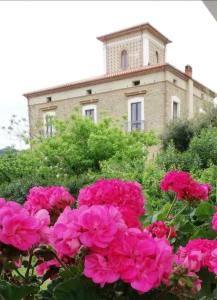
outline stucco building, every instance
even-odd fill
[[[166,62],[166,47],[171,41],[148,23],[143,24],[98,37],[97,39],[103,44],[103,50],[105,70],[105,74],[97,77],[30,92],[23,95],[28,99],[28,104],[30,127],[30,135],[34,136],[40,133],[46,136],[52,135],[54,129],[51,121],[54,116],[60,119],[67,119],[74,109],[78,108],[83,116],[90,117],[96,122],[107,116],[111,117],[114,121],[118,122],[123,129],[128,130],[146,130],[155,129],[160,134],[165,126],[171,119],[175,119],[181,117],[186,117],[190,118],[204,110],[207,105],[212,105],[213,100],[216,96],[216,93],[192,78],[192,66],[186,65],[184,72],[179,70]]]

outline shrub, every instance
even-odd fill
[[[162,136],[162,138],[164,149],[166,149],[172,141],[177,151],[182,152],[188,150],[189,144],[194,134],[194,129],[191,121],[187,120],[182,120],[178,120],[170,123],[166,128]]]

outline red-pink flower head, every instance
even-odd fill
[[[175,193],[178,200],[185,200],[189,201],[200,200],[207,201],[211,187],[209,184],[201,184],[193,179],[187,172],[179,171],[171,171],[167,172],[160,184],[161,190],[165,192],[171,191]]]
[[[39,244],[41,241],[41,233],[45,228],[45,223],[43,223],[42,219],[38,219],[37,217],[29,215],[29,212],[19,204],[11,201],[9,201],[4,203],[0,208],[0,241],[7,245],[11,245],[16,248],[24,251],[29,250],[33,246]]]
[[[181,265],[190,271],[199,272],[202,267],[207,267],[209,271],[214,273],[217,274],[217,241],[215,240],[201,239],[197,239],[195,240],[190,240],[186,246],[187,247],[180,247],[177,253],[176,261],[178,265]]]
[[[30,191],[24,206],[31,214],[35,214],[38,210],[42,209],[46,209],[50,212],[61,211],[63,211],[65,207],[70,205],[74,203],[74,201],[75,201],[73,197],[64,187],[60,186],[53,186],[49,187],[33,187]]]
[[[169,227],[162,221],[157,221],[152,224],[151,224],[146,228],[145,229],[151,233],[153,237],[162,238],[164,237],[165,238],[169,237],[172,238],[176,237],[176,232],[174,227]]]
[[[82,244],[87,247],[91,247],[95,246],[101,248],[106,248],[113,239],[119,230],[124,230],[127,228],[122,218],[121,214],[117,208],[113,206],[94,205],[82,211],[79,217],[79,223],[81,227],[81,233],[79,238]]]
[[[125,181],[117,179],[102,179],[91,185],[83,189],[81,189],[78,198],[78,202],[80,206],[83,205],[91,206],[94,205],[112,205],[118,207],[126,223],[130,227],[140,227],[139,218],[145,213],[144,204],[144,197],[142,191],[141,186],[136,182]]]
[[[132,228],[125,231],[121,231],[111,243],[107,249],[107,250],[100,253],[100,249],[96,250],[96,248],[85,260],[84,274],[95,282],[101,284],[102,287],[106,283],[114,282],[120,278],[126,283],[130,283],[133,288],[142,293],[146,292],[153,288],[158,287],[162,282],[167,284],[172,269],[173,255],[171,246],[167,243],[165,239],[161,239],[155,240],[151,235],[136,228]]]
[[[73,211],[70,207],[66,207],[64,211],[62,212],[54,226],[50,228],[50,234],[49,236],[50,242],[53,247],[56,251],[57,253],[60,257],[67,256],[74,256],[78,251],[81,245],[79,239],[80,231],[80,227],[78,221],[79,216],[79,212],[77,209],[73,209]]]

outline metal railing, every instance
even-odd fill
[[[145,129],[145,122],[143,119],[142,121],[130,122],[125,122],[124,125],[124,130],[128,132],[135,131],[144,131]]]

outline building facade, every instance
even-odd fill
[[[183,72],[166,62],[166,46],[171,41],[148,23],[139,25],[96,38],[103,43],[103,49],[105,74],[97,77],[23,94],[28,99],[28,106],[31,138],[40,134],[47,136],[55,134],[52,120],[55,116],[59,119],[67,119],[74,110],[79,110],[83,116],[91,118],[96,122],[108,116],[125,130],[142,130],[147,131],[153,128],[159,135],[170,120],[174,120],[178,118],[191,118],[196,114],[204,112],[207,106],[213,105],[213,100],[216,96],[215,92],[193,79],[191,66],[187,65]]]

